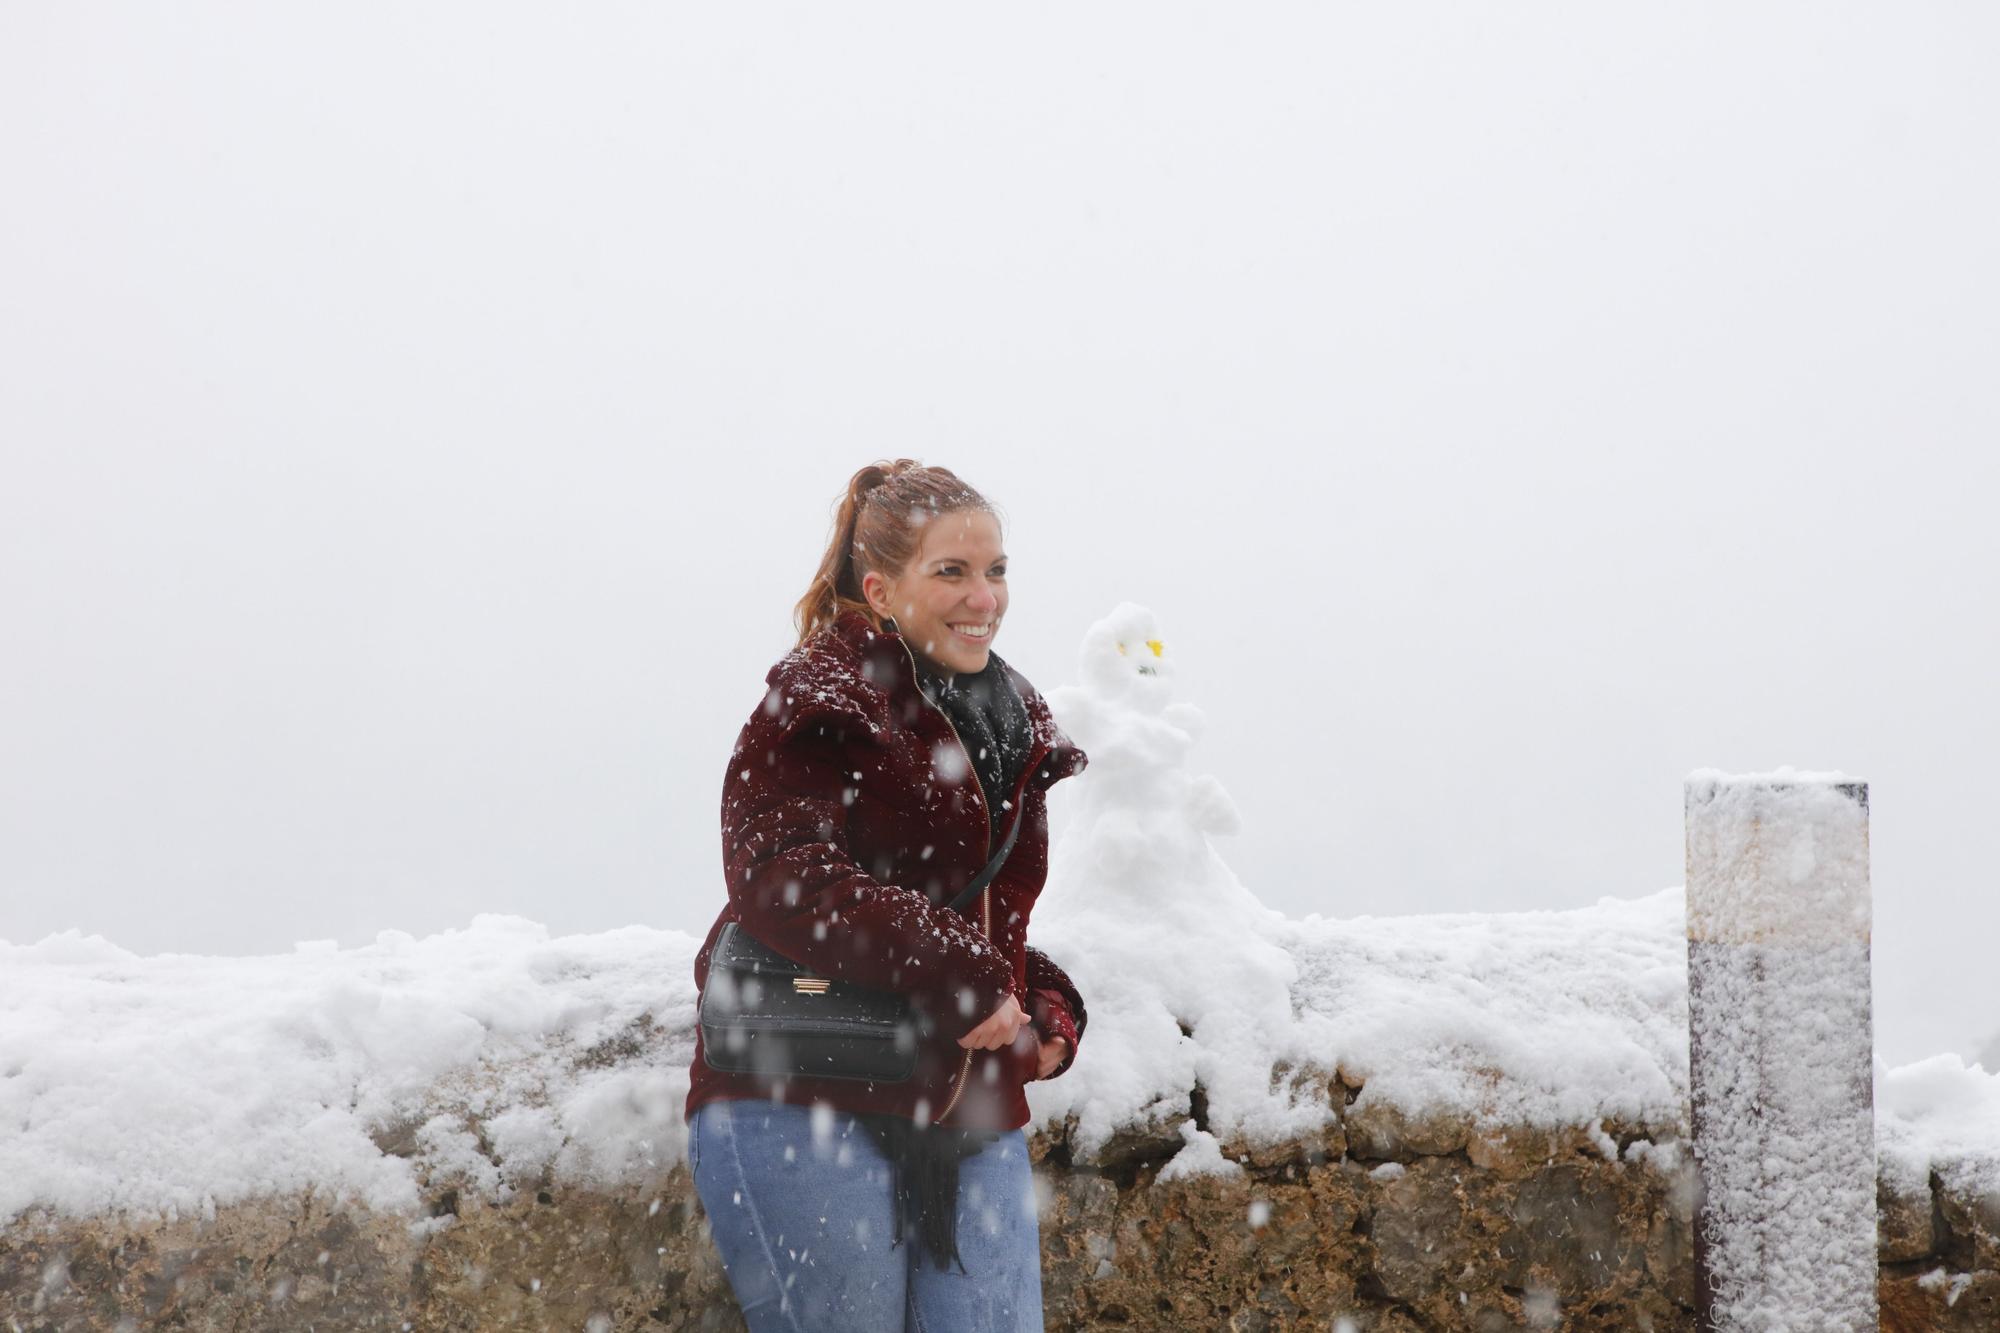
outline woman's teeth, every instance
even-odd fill
[[[991,625],[976,626],[960,625],[951,625],[953,630],[968,637],[983,639],[989,636],[991,631]]]

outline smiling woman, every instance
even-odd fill
[[[968,509],[940,516],[923,525],[921,545],[905,577],[869,570],[861,582],[869,607],[906,637],[922,659],[952,672],[977,673],[987,668],[990,646],[1007,609],[1006,563],[998,520],[989,512]]]
[[[849,481],[819,573],[796,609],[800,643],[766,675],[767,693],[742,730],[725,775],[722,808],[726,900],[695,963],[705,1017],[689,1079],[690,1161],[719,1252],[750,1329],[1041,1329],[1039,1226],[1025,1140],[1025,1082],[1057,1075],[1073,1060],[1087,1013],[1066,973],[1025,941],[1048,865],[1047,788],[1088,761],[1060,731],[1036,688],[992,649],[1009,607],[1001,524],[990,503],[947,470],[902,460],[865,467]],[[866,1015],[895,1037],[893,1059],[878,1042],[864,1063],[838,1044]]]

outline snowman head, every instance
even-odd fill
[[[1167,654],[1165,640],[1150,609],[1126,601],[1092,626],[1083,639],[1081,667],[1084,679],[1095,691],[1116,697],[1131,705],[1152,708],[1164,707],[1171,697],[1173,665]]]

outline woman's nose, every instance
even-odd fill
[[[989,612],[997,608],[998,600],[992,585],[980,579],[967,597],[967,608],[982,612]]]

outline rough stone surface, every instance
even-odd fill
[[[1953,1273],[1948,1268],[1932,1268],[1895,1276],[1885,1272],[1877,1288],[1882,1333],[1989,1333],[2000,1328],[2000,1272]]]
[[[1938,1238],[1940,1252],[1976,1271],[2000,1271],[2000,1194],[1974,1194],[1953,1183],[1940,1181],[1933,1176],[1933,1189],[1937,1205],[1934,1215],[1935,1223],[1944,1233]]]
[[[1936,1249],[1934,1214],[1936,1207],[1930,1187],[1895,1181],[1883,1173],[1877,1181],[1878,1257],[1885,1265],[1920,1259]]]
[[[1348,1151],[1358,1157],[1376,1160],[1397,1160],[1418,1155],[1440,1155],[1464,1151],[1472,1129],[1464,1120],[1442,1115],[1416,1116],[1393,1104],[1367,1101],[1365,1097],[1347,1109],[1345,1122]]]
[[[25,1333],[172,1328],[199,1330],[487,1330],[742,1329],[684,1167],[676,1167],[653,1195],[629,1196],[541,1190],[503,1207],[443,1191],[432,1198],[429,1220],[326,1208],[311,1198],[218,1208],[215,1218],[136,1224],[24,1216],[0,1234],[0,1322]]]
[[[1062,1129],[1032,1140],[1043,1199],[1044,1285],[1049,1329],[1327,1329],[1346,1317],[1358,1333],[1541,1328],[1579,1333],[1693,1330],[1690,1166],[1686,1153],[1645,1151],[1636,1129],[1594,1126],[1557,1131],[1458,1127],[1423,1139],[1467,1148],[1378,1161],[1327,1153],[1327,1140],[1246,1150],[1242,1176],[1153,1179],[1179,1143],[1138,1134],[1109,1162],[1073,1168]],[[742,1328],[684,1167],[676,1167],[650,1189],[605,1194],[546,1187],[503,1205],[435,1189],[427,1218],[373,1215],[307,1198],[225,1206],[214,1218],[145,1223],[25,1216],[0,1233],[0,1330],[44,1333],[90,1330],[411,1330],[416,1333],[498,1330],[737,1330]],[[1883,1193],[1882,1328],[1909,1333],[2000,1329],[2000,1212],[1993,1201],[1958,1196],[1934,1179],[1931,1198]]]

